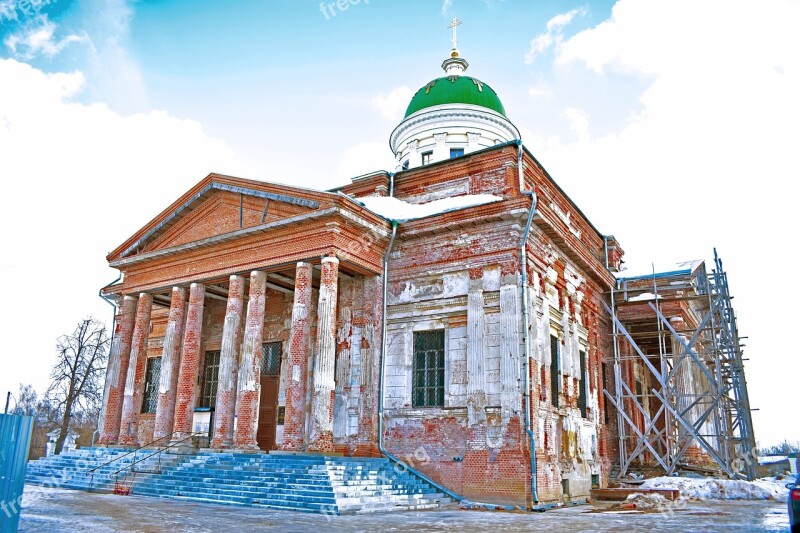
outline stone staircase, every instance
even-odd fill
[[[129,466],[135,461],[140,461],[134,466],[135,476],[128,474],[128,480],[142,480],[157,473],[171,469],[181,462],[191,459],[193,455],[185,456],[162,453],[148,457],[158,450],[140,449],[134,455],[129,448],[83,448],[29,462],[26,471],[26,483],[47,486],[108,493],[113,491],[117,479],[122,480],[130,470]],[[121,474],[116,474],[120,469],[126,469]]]
[[[432,486],[406,471],[399,472],[388,459],[282,454],[219,452],[206,451],[195,455],[181,456],[161,454],[161,474],[154,473],[153,458],[136,465],[137,469],[148,473],[138,473],[133,481],[131,493],[138,495],[338,515],[418,509],[436,508],[451,503],[451,499]],[[92,481],[86,471],[122,455],[126,450],[92,448],[70,452],[29,463],[26,482],[37,484],[54,484],[52,480],[67,479],[57,486],[87,490],[91,481],[94,490],[110,492],[114,486],[114,472],[131,462],[132,456],[121,458],[109,465],[98,469]]]

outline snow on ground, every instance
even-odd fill
[[[445,198],[421,204],[413,204],[394,197],[365,197],[354,199],[373,212],[389,220],[402,221],[417,219],[449,211],[496,202],[504,198],[495,195],[483,194],[465,195]]]
[[[662,477],[647,479],[641,486],[642,489],[668,488],[679,489],[681,498],[687,498],[701,500],[785,500],[789,494],[785,486],[787,480],[777,480],[773,478],[764,478],[751,481],[706,478]]]
[[[768,500],[734,502],[719,500],[673,503],[651,498],[654,508],[648,511],[637,501],[637,509],[598,513],[588,511],[607,507],[579,506],[551,510],[543,513],[514,513],[494,511],[464,511],[454,508],[425,511],[407,511],[360,515],[336,516],[194,502],[187,500],[91,493],[26,485],[19,531],[28,533],[79,532],[96,533],[171,532],[216,533],[223,531],[258,531],[327,533],[350,532],[386,533],[393,532],[431,533],[512,532],[573,533],[644,531],[648,533],[672,533],[684,531],[701,531],[705,533],[757,532],[786,533],[789,525],[786,503]]]

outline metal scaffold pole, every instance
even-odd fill
[[[610,292],[610,306],[605,307],[611,316],[614,363],[614,384],[603,392],[610,404],[616,407],[619,439],[619,477],[627,475],[634,464],[661,468],[668,476],[680,468],[698,468],[717,471],[732,478],[755,479],[757,468],[751,411],[745,378],[742,351],[726,275],[714,249],[714,269],[708,273],[703,262],[690,262],[690,267],[640,277],[620,278]]]

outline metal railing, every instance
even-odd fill
[[[137,453],[148,448],[151,448],[158,443],[171,438],[175,435],[184,433],[185,432],[172,432],[115,458],[102,464],[89,469],[87,472],[90,476],[90,481],[88,491],[91,492],[93,488],[93,481],[95,473],[99,470],[132,455],[133,455],[133,461],[108,475],[114,475],[116,484],[120,473],[126,470],[135,473],[134,466],[157,455],[157,466],[155,471],[146,473],[161,473],[161,454],[166,451],[195,437],[203,435],[205,433],[189,433],[189,435],[181,439],[161,446],[156,450],[142,457],[137,459]]]

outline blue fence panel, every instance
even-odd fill
[[[18,528],[24,481],[33,424],[33,418],[29,416],[0,414],[0,533],[11,533],[16,532]]]

